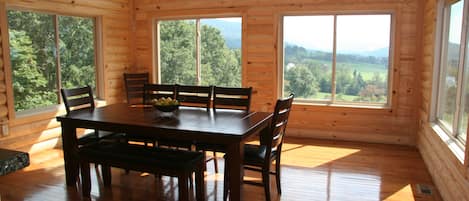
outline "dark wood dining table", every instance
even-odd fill
[[[230,200],[242,200],[243,168],[242,164],[244,152],[244,143],[252,136],[260,132],[269,125],[273,114],[266,112],[247,112],[236,110],[217,109],[217,110],[193,107],[181,107],[177,110],[171,113],[163,113],[156,110],[152,107],[142,106],[130,106],[123,103],[121,104],[114,104],[94,109],[93,111],[87,110],[80,110],[74,111],[67,115],[59,116],[56,119],[61,123],[66,179],[67,185],[75,185],[78,175],[78,149],[76,133],[77,128],[86,128],[133,134],[153,139],[191,141],[194,143],[209,143],[224,146],[226,149],[226,160],[229,160],[231,165],[227,167],[229,176]]]

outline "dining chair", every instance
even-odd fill
[[[223,108],[226,109],[238,109],[246,111],[250,111],[251,98],[252,94],[252,87],[246,88],[239,88],[223,87],[219,87],[215,86],[213,89],[213,109]]]
[[[203,107],[209,109],[210,107],[212,95],[212,86],[199,86],[181,85],[177,85],[176,88],[177,93],[176,98],[180,103],[180,104],[184,106]]]
[[[169,98],[175,99],[176,97],[178,85],[160,84],[145,84],[144,87],[144,91],[143,96],[144,104],[151,104],[151,100],[165,97],[166,98],[171,97]],[[191,150],[193,145],[192,141],[185,141],[161,139],[154,139],[154,143],[157,143],[158,147],[176,148],[177,149],[183,148],[187,150]]]
[[[144,103],[144,85],[149,83],[149,74],[148,72],[145,72],[141,73],[124,73],[124,79],[127,101],[128,105],[143,105]],[[145,138],[139,137],[139,135],[135,135],[127,132],[126,137],[126,141],[139,142],[144,143],[145,146],[148,146],[148,143],[153,143],[153,141]]]
[[[274,174],[276,178],[277,191],[281,195],[280,172],[281,154],[283,142],[294,96],[292,93],[288,97],[277,100],[271,122],[269,128],[261,133],[260,143],[259,145],[247,144],[244,145],[244,158],[243,165],[244,169],[261,172],[262,174],[262,182],[260,183],[249,181],[244,181],[244,183],[264,186],[265,196],[266,200],[270,201],[270,174]],[[228,191],[229,188],[228,183],[229,175],[225,167],[224,182],[224,200],[226,200],[229,192]],[[275,171],[271,172],[270,169],[271,165],[275,160]],[[229,165],[229,161],[225,160],[225,165]]]
[[[94,111],[95,107],[94,99],[92,89],[89,85],[84,87],[66,89],[62,88],[61,91],[62,98],[64,103],[67,114],[77,110],[85,110]],[[78,139],[78,144],[79,146],[87,144],[92,142],[96,142],[102,139],[123,140],[123,133],[117,133],[105,131],[100,131],[95,129],[94,132],[90,132],[80,136]]]
[[[149,74],[150,73],[147,72],[143,73],[124,73],[124,77],[125,87],[126,91],[127,103],[131,105],[138,104],[142,104],[143,102],[143,95],[144,91],[143,88],[144,84],[148,84],[149,82]]]
[[[235,109],[244,111],[249,112],[250,108],[252,92],[252,87],[246,88],[219,87],[215,86],[213,88],[213,102],[212,106],[214,110],[219,109]],[[206,162],[214,161],[214,165],[215,173],[218,173],[218,164],[216,152],[226,152],[224,147],[216,144],[196,143],[196,147],[198,150],[209,151],[213,152],[213,157],[206,158]]]
[[[175,99],[176,97],[176,85],[158,84],[144,84],[143,89],[143,104],[147,104],[145,105],[151,104],[152,99],[159,99],[164,97],[166,98],[170,98]]]

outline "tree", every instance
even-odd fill
[[[193,85],[197,83],[195,65],[196,60],[195,43],[195,24],[193,21],[175,20],[170,21],[164,21],[160,22],[160,57],[161,83],[174,84],[188,84]]]
[[[52,105],[56,99],[55,93],[54,93],[47,88],[48,81],[37,67],[36,58],[31,40],[25,33],[13,30],[10,30],[9,35],[10,35],[11,57],[10,57],[13,70],[13,77],[16,78],[12,80],[16,110],[20,111],[41,106]]]
[[[354,69],[353,76],[353,80],[351,84],[346,88],[346,94],[349,95],[355,95],[355,96],[359,94],[359,93],[366,85],[365,80],[364,82],[363,78],[360,73],[355,70]]]
[[[94,32],[94,24],[92,19],[88,18],[77,17],[59,16],[59,37],[61,73],[61,83],[63,88],[72,88],[72,87],[89,85],[95,88],[95,82],[96,78],[95,73]]]
[[[201,39],[201,52],[202,56],[201,60],[202,70],[202,85],[212,85],[223,86],[240,87],[241,85],[240,51],[235,49],[229,49],[226,44],[226,42],[221,33],[217,28],[207,25],[203,25],[201,30],[202,34]]]
[[[197,84],[196,71],[195,67],[196,61],[196,47],[195,43],[196,35],[196,30],[195,21],[183,20],[175,20],[171,21],[164,21],[160,22],[160,64],[162,83],[173,84],[189,84],[193,85]],[[201,85],[212,85],[236,87],[241,87],[241,51],[238,49],[231,49],[227,47],[226,42],[221,33],[217,28],[207,25],[201,25],[201,45],[200,49],[201,55]]]
[[[15,105],[15,110],[19,111],[57,104],[58,102],[58,90],[59,86],[68,88],[87,85],[95,86],[94,21],[90,18],[60,16],[31,12],[8,10],[8,18],[10,38],[10,46],[12,62],[12,79],[14,91]],[[59,45],[61,83],[57,83],[57,65],[56,36],[54,22],[55,17],[58,17]]]
[[[304,66],[300,65],[298,66],[293,67],[286,71],[285,75],[285,79],[288,80],[288,85],[286,85],[286,90],[295,94],[295,96],[300,97],[306,98],[310,96],[314,95],[319,91],[319,87],[316,80],[314,76],[308,68]]]

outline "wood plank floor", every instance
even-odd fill
[[[305,139],[287,139],[282,155],[282,195],[278,197],[273,176],[271,185],[272,191],[271,200],[294,201],[310,200],[315,201],[375,201],[379,200],[396,201],[442,201],[434,185],[421,157],[415,148],[403,146],[327,141]],[[0,191],[1,201],[15,201],[19,200],[44,201],[82,200],[80,187],[69,187],[65,185],[62,150],[51,150],[32,155],[31,160],[32,164],[26,169],[0,177]],[[132,172],[127,175],[122,169],[112,169],[112,188],[104,188],[98,171],[92,171],[92,200],[106,201],[113,200],[131,201],[138,200],[177,200],[177,179],[164,177],[160,180],[151,175],[143,175],[138,172]],[[223,200],[223,174],[214,174],[212,163],[209,163],[206,177],[207,195],[207,200]],[[265,199],[262,187],[248,185],[244,185],[244,200],[253,201]],[[246,172],[245,179],[259,179],[258,173]],[[431,195],[420,193],[420,186],[426,187],[433,191]],[[220,157],[220,169],[223,173],[223,158]]]

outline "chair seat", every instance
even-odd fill
[[[244,164],[247,165],[256,165],[256,166],[264,164],[265,158],[267,147],[264,145],[259,145],[247,144],[245,145],[244,146]],[[271,157],[274,158],[275,158],[276,154],[277,154],[275,150],[271,153]]]
[[[198,161],[203,160],[203,156],[201,153],[178,150],[159,148],[150,148],[139,145],[135,145],[122,143],[101,142],[84,146],[79,149],[79,155],[92,161],[96,160],[104,164],[112,164],[116,162],[127,164],[141,164],[147,166],[156,166],[160,168],[177,170],[186,169],[192,169],[196,166]]]

